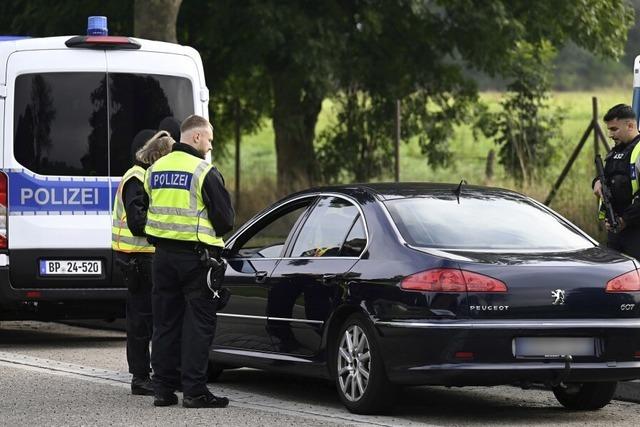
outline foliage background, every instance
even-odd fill
[[[303,2],[242,2],[219,0],[142,0],[81,1],[7,0],[0,3],[0,34],[22,34],[36,36],[83,33],[87,16],[96,13],[109,15],[111,33],[131,35],[134,31],[134,3],[182,3],[178,17],[178,41],[196,46],[203,54],[208,83],[212,93],[211,112],[217,127],[216,159],[225,175],[229,188],[235,188],[233,139],[242,138],[241,185],[239,223],[276,198],[277,166],[273,120],[267,118],[273,111],[274,93],[269,89],[278,65],[289,60],[313,68],[329,66],[334,58],[328,57],[317,63],[306,58],[311,52],[326,55],[327,46],[339,47],[344,38],[314,39],[318,34],[334,35],[328,25],[335,22],[328,20],[336,11],[315,3],[316,13],[328,21],[316,20],[312,23],[301,20],[297,8]],[[516,189],[543,201],[591,117],[591,96],[598,96],[600,103],[600,116],[612,104],[631,101],[632,61],[640,49],[640,28],[637,23],[630,29],[616,27],[602,18],[607,2],[592,0],[574,0],[570,2],[547,2],[551,10],[535,9],[542,13],[570,13],[583,24],[592,24],[604,44],[598,45],[588,40],[589,34],[569,34],[595,52],[612,51],[617,47],[606,42],[623,31],[628,37],[621,60],[604,59],[568,41],[555,52],[555,47],[541,56],[555,64],[547,83],[553,89],[548,98],[541,91],[539,101],[549,105],[543,129],[552,143],[532,153],[532,161],[543,161],[540,169],[530,179],[519,180],[494,161],[493,175],[486,174],[487,159],[503,148],[482,134],[484,112],[498,114],[500,106],[519,101],[504,94],[513,79],[493,77],[465,68],[465,72],[481,89],[480,99],[486,103],[487,111],[469,110],[445,124],[436,110],[404,122],[405,129],[417,129],[405,136],[401,149],[400,179],[404,181],[430,181],[457,182],[464,177],[469,183],[501,186]],[[332,76],[343,83],[343,89],[326,94],[317,121],[312,127],[317,135],[315,146],[324,165],[343,163],[351,146],[339,121],[352,84],[359,84],[367,97],[356,112],[361,120],[360,137],[371,129],[365,142],[387,138],[392,131],[393,110],[385,97],[398,88],[376,86],[376,72],[366,76],[369,80],[356,81],[353,72]],[[601,237],[595,221],[595,202],[589,187],[592,174],[592,145],[588,145],[551,206],[592,234]],[[323,180],[327,182],[357,179],[370,180],[388,180],[392,178],[388,148],[370,145],[378,157],[353,177],[325,167]],[[401,13],[404,0],[389,3],[365,0],[343,3],[354,6],[367,5],[371,14],[361,19],[383,28],[385,12]],[[289,56],[278,46],[298,28],[313,23],[308,39],[300,40],[303,48]],[[356,73],[385,65],[386,55],[364,59],[339,57],[340,62],[352,61]],[[448,153],[433,140],[430,147],[420,131],[451,138]],[[475,10],[473,0],[452,0],[432,3],[455,7],[462,11]],[[369,33],[359,40],[393,50],[394,44],[384,45],[377,33]],[[494,14],[476,10],[469,25],[482,25],[482,18],[490,22]],[[481,6],[503,13],[500,0],[486,0]],[[327,141],[335,136],[342,137],[342,143],[323,151]],[[429,102],[415,96],[406,101],[425,108]],[[256,58],[265,57],[272,74],[264,72]],[[316,81],[306,82],[324,90],[325,79],[319,74]],[[455,90],[471,99],[472,93],[462,84]],[[233,49],[249,42],[256,44],[256,50]],[[504,22],[505,27],[519,33],[523,28]],[[639,16],[640,0],[629,0]],[[528,3],[513,0],[514,7],[527,7]],[[508,76],[519,72],[516,66],[504,72]],[[229,22],[215,22],[216,16],[226,16]],[[550,31],[546,36],[551,38],[563,36]],[[355,162],[354,168],[368,160],[364,158]],[[368,125],[373,122],[383,123],[374,129]],[[561,116],[565,118],[563,124],[553,121]],[[240,133],[230,123],[239,123]],[[475,59],[482,60],[482,52],[478,52]],[[546,89],[539,85],[534,90]]]

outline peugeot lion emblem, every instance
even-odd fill
[[[551,292],[552,299],[553,298],[554,298],[553,305],[564,305],[565,301],[565,291],[561,289],[557,289]]]

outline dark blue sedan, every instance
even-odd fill
[[[223,368],[244,366],[325,378],[335,381],[340,398],[349,410],[359,413],[382,412],[390,407],[397,385],[440,385],[453,386],[513,384],[526,387],[533,383],[548,384],[560,403],[569,409],[594,410],[609,404],[618,382],[640,378],[640,278],[635,260],[597,245],[596,241],[550,209],[521,194],[500,189],[440,184],[407,183],[352,185],[313,189],[293,194],[256,215],[229,239],[224,253],[228,263],[225,282],[233,294],[228,305],[218,315],[218,327],[211,353],[210,375],[214,378]]]

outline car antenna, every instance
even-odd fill
[[[462,185],[465,184],[465,185],[467,184],[466,180],[462,179],[459,184],[458,186],[453,192],[456,196],[458,205],[460,202],[460,194],[462,189]]]

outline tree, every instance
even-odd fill
[[[487,136],[492,137],[500,147],[500,162],[515,180],[530,183],[536,171],[548,166],[554,151],[549,141],[557,135],[563,118],[562,112],[558,110],[548,111],[547,100],[547,91],[550,85],[550,64],[555,53],[552,47],[544,44],[537,49],[526,43],[521,43],[515,46],[512,67],[518,78],[507,86],[509,95],[501,102],[502,110],[497,113],[487,113],[479,120],[479,126]]]
[[[351,2],[354,6],[351,29],[346,33],[342,60],[338,64],[339,87],[347,97],[358,87],[356,98],[366,102],[340,102],[344,111],[338,115],[339,123],[322,138],[321,159],[329,161],[330,175],[337,176],[336,164],[344,176],[362,177],[362,169],[373,165],[383,172],[384,156],[388,156],[393,133],[388,130],[393,114],[383,119],[370,120],[376,110],[399,99],[403,100],[403,139],[418,135],[423,152],[432,166],[444,165],[452,157],[446,144],[453,125],[468,122],[477,105],[477,92],[466,71],[477,70],[510,80],[509,89],[515,94],[502,106],[507,110],[502,116],[494,116],[493,134],[502,145],[500,161],[519,177],[527,177],[532,167],[545,164],[551,153],[548,143],[559,118],[543,114],[548,81],[545,76],[551,65],[548,54],[569,40],[600,55],[614,57],[621,54],[627,29],[633,21],[633,11],[625,1],[580,0],[576,2],[497,0],[482,1],[452,0],[434,2],[397,0]],[[359,147],[347,152],[360,154],[357,162],[339,161],[336,152],[348,150],[348,140]],[[376,153],[369,151],[372,139],[366,135],[377,135]],[[367,130],[352,137],[355,120],[360,120],[359,128]],[[366,159],[364,153],[374,154]],[[354,114],[356,106],[361,113]]]
[[[176,23],[182,0],[135,0],[134,5],[134,35],[141,38],[177,43],[176,30]]]
[[[555,49],[571,41],[579,46],[604,57],[618,57],[622,52],[627,30],[633,22],[633,10],[626,0],[576,0],[571,2],[515,0],[302,0],[248,0],[241,2],[230,0],[191,0],[182,5],[179,16],[178,41],[195,46],[202,54],[214,104],[232,105],[235,92],[253,118],[265,114],[272,119],[275,135],[279,191],[283,193],[314,184],[318,175],[314,146],[315,128],[322,101],[331,96],[343,96],[353,87],[367,101],[354,104],[364,113],[340,115],[345,119],[358,116],[371,131],[370,135],[386,135],[379,113],[398,98],[403,102],[404,138],[420,134],[422,148],[431,165],[444,164],[450,157],[446,138],[455,124],[467,122],[477,102],[477,89],[465,70],[478,70],[515,82],[519,78],[514,59],[518,54],[514,46],[525,44],[538,51],[545,44]],[[124,1],[109,2],[107,6],[95,0],[81,3],[62,1],[53,6],[41,0],[0,3],[0,26],[13,29],[34,28],[34,35],[60,34],[51,28],[79,28],[79,15],[86,16],[90,6],[110,16],[120,16],[125,30],[133,13]],[[389,140],[376,138],[376,149],[368,153],[385,155],[384,145]],[[60,20],[49,19],[60,14]],[[369,136],[360,140],[372,142]]]
[[[322,102],[331,92],[335,46],[342,33],[338,29],[345,16],[337,1],[319,2],[290,0],[284,1],[253,1],[237,2],[229,0],[200,1],[185,3],[178,22],[196,22],[190,15],[207,16],[206,25],[193,26],[188,24],[180,29],[185,41],[200,50],[207,69],[207,80],[215,98],[220,97],[220,91],[232,87],[224,83],[226,79],[244,79],[250,76],[250,84],[246,85],[241,96],[248,106],[272,119],[275,135],[279,193],[285,193],[314,184],[318,175],[314,147],[315,129]]]
[[[93,15],[103,15],[109,18],[108,26],[110,34],[132,35],[133,13],[133,4],[126,0],[112,0],[108,2],[101,0],[86,0],[80,1],[62,0],[54,2],[45,0],[0,1],[0,34],[12,34],[39,37],[78,34],[86,34],[87,24],[87,17]]]

